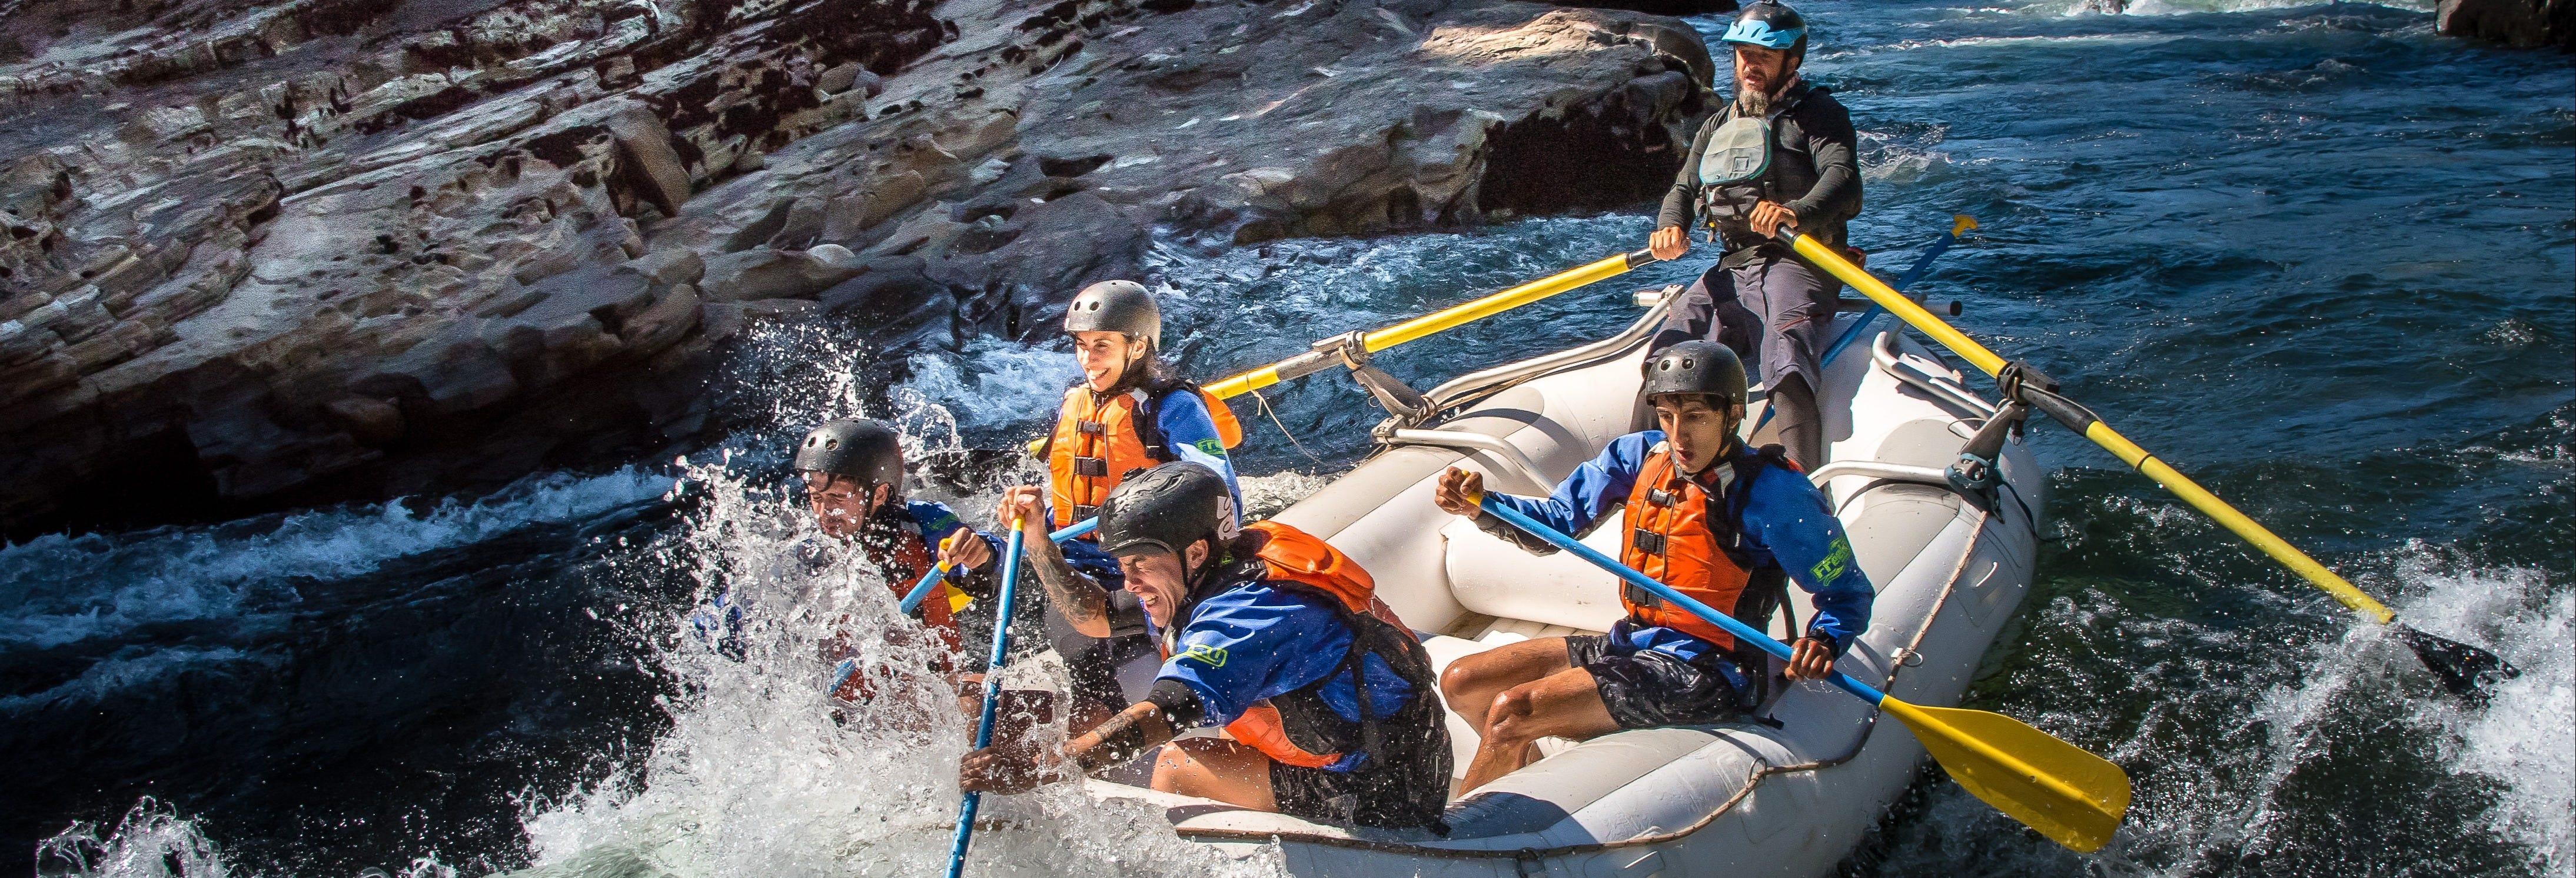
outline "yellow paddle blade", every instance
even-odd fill
[[[2080,852],[2092,852],[2107,844],[2122,820],[2132,794],[2125,772],[2109,761],[2006,716],[1985,711],[1917,706],[1888,696],[1880,706],[1901,719],[1953,779],[1976,797],[2064,846]]]

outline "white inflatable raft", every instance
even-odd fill
[[[1924,751],[1905,728],[1840,690],[1812,682],[1776,694],[1759,713],[1773,722],[1626,731],[1583,742],[1543,741],[1547,757],[1452,804],[1449,834],[1338,828],[1095,780],[1093,794],[1165,807],[1180,838],[1245,850],[1277,842],[1297,876],[1813,876],[1828,873],[1911,781]],[[1334,543],[1373,573],[1383,598],[1424,636],[1435,664],[1527,638],[1604,630],[1622,614],[1614,579],[1567,553],[1534,557],[1434,507],[1433,478],[1451,464],[1484,472],[1492,490],[1541,495],[1613,438],[1649,425],[1637,393],[1644,349],[1664,310],[1658,304],[1616,338],[1461,377],[1426,394],[1437,410],[1457,413],[1426,428],[1380,427],[1383,452],[1275,517]],[[1959,385],[1960,375],[1925,348],[1891,331],[1875,331],[1825,369],[1828,464],[1812,472],[1850,533],[1858,562],[1878,591],[1871,626],[1837,668],[1915,704],[1954,705],[2031,581],[2044,477],[2018,437],[2000,455],[2002,485],[1991,497],[1962,495],[1943,474],[1991,406]],[[1448,721],[1462,775],[1477,744],[1473,732],[1453,714]],[[1605,526],[1586,541],[1615,556],[1621,530]],[[1814,618],[1804,591],[1791,588],[1799,620]]]

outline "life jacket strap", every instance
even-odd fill
[[[1654,593],[1631,583],[1623,582],[1622,586],[1624,598],[1630,603],[1642,608],[1657,608],[1663,606],[1663,599]]]
[[[1667,548],[1667,535],[1644,528],[1637,528],[1632,532],[1631,544],[1636,550],[1646,554],[1664,556]]]
[[[1077,420],[1076,427],[1078,432],[1084,435],[1098,436],[1105,435],[1105,423],[1091,420]]]
[[[1077,456],[1073,460],[1074,465],[1073,470],[1076,476],[1095,478],[1106,478],[1109,474],[1106,458],[1096,457]]]

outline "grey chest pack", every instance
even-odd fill
[[[1732,105],[1725,110],[1701,153],[1696,170],[1699,186],[1697,210],[1706,240],[1716,241],[1719,223],[1741,224],[1748,219],[1754,207],[1763,200],[1786,200],[1773,191],[1778,120],[1795,108],[1806,89],[1793,89],[1771,112],[1760,118],[1740,116]]]

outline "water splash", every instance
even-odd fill
[[[226,878],[234,873],[217,848],[193,822],[179,817],[174,810],[147,796],[131,808],[112,828],[81,821],[40,844],[35,853],[35,874],[44,878],[69,878],[93,876],[129,878]]]
[[[840,563],[817,566],[806,523],[741,474],[712,463],[688,468],[689,490],[704,498],[690,520],[663,548],[706,594],[728,592],[750,608],[737,659],[677,633],[667,636],[659,664],[677,681],[665,704],[674,725],[643,759],[607,781],[531,807],[525,820],[535,864],[526,876],[685,875],[919,875],[943,866],[957,801],[954,767],[970,731],[950,681],[933,667],[963,665],[896,612],[892,590],[870,570]],[[992,798],[985,812],[1003,825],[979,832],[973,864],[978,875],[1264,874],[1270,863],[1235,858],[1172,838],[1159,809],[1096,801],[1075,786],[1061,785],[1023,796]],[[853,643],[874,695],[864,706],[835,706],[824,693],[827,642]],[[686,629],[686,621],[666,620],[673,633]]]
[[[369,572],[394,559],[484,541],[531,525],[583,521],[663,496],[674,482],[637,466],[604,475],[549,474],[531,478],[484,499],[446,500],[425,507],[401,500],[271,516],[214,526],[169,527],[128,534],[49,535],[0,549],[0,648],[46,648],[89,639],[117,636],[152,623],[234,619],[296,604],[295,580],[340,580]]]
[[[2403,606],[2401,616],[2426,631],[2474,643],[2490,644],[2523,674],[2496,686],[2492,703],[2480,710],[2449,700],[2423,700],[2412,719],[2441,728],[2446,765],[2456,771],[2480,774],[2507,784],[2512,792],[2498,800],[2493,815],[2500,835],[2527,849],[2533,872],[2550,875],[2576,874],[2576,751],[2576,649],[2576,592],[2552,588],[2541,571],[2518,568],[2498,570],[2459,569],[2424,554],[2408,558],[2402,577],[2429,587],[2424,596]]]
[[[2092,582],[2031,612],[2032,637],[1996,683],[2011,694],[1991,705],[2122,763],[2138,792],[2127,821],[2109,848],[2092,855],[2073,855],[2014,825],[1930,770],[1916,785],[1920,811],[1900,819],[1866,860],[1872,875],[1937,870],[2179,877],[2241,871],[2361,873],[2401,852],[2464,873],[2564,876],[2576,870],[2567,816],[2576,803],[2576,658],[2568,652],[2576,592],[2537,569],[2478,565],[2420,545],[2396,553],[2394,571],[2365,583],[2410,595],[2392,604],[2402,618],[2427,631],[2493,648],[2525,671],[2481,708],[2443,694],[2390,630],[2308,602],[2253,595],[2254,605],[2283,624],[2254,628],[2154,611],[2162,598],[2138,583]]]

